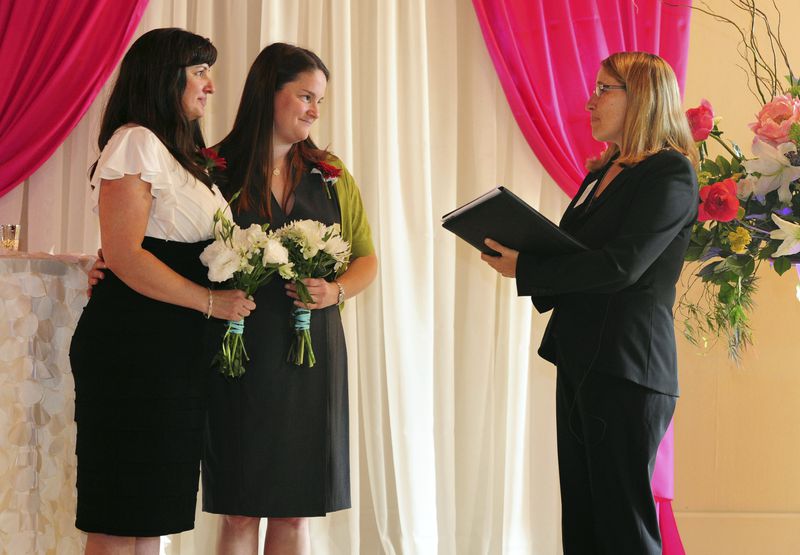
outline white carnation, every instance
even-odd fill
[[[349,258],[350,248],[349,243],[343,239],[340,235],[332,235],[326,242],[323,250],[339,262],[344,262]]]
[[[325,243],[323,239],[326,232],[326,227],[320,222],[313,220],[300,220],[292,223],[292,227],[295,234],[296,240],[301,247],[304,258],[309,259],[314,257],[323,248]]]
[[[280,266],[278,269],[280,276],[284,279],[289,280],[293,280],[296,276],[296,275],[293,269],[294,264],[290,262]]]

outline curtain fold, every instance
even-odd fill
[[[541,0],[473,0],[473,5],[489,52],[515,118],[532,150],[551,176],[568,195],[573,196],[585,174],[584,163],[604,148],[591,137],[589,117],[584,107],[601,61],[611,53],[624,50],[642,50],[658,54],[667,60],[676,71],[682,91],[687,59],[691,1],[677,7],[658,0],[567,0],[556,2]]]
[[[0,4],[0,62],[4,70],[4,79],[0,80],[0,197],[36,171],[56,150],[80,120],[122,56],[147,4],[147,0],[75,0],[68,2],[55,0],[24,2],[4,2]]]

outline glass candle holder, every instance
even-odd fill
[[[19,243],[21,232],[21,226],[18,224],[0,224],[0,249],[10,251],[17,251],[19,248]]]

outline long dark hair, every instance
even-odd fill
[[[237,209],[244,210],[256,207],[260,215],[271,218],[271,182],[275,95],[284,85],[297,79],[299,74],[310,71],[319,70],[329,79],[329,71],[320,58],[309,50],[285,43],[273,43],[262,50],[251,66],[244,87],[239,107],[232,130],[219,144],[220,155],[226,159],[228,169],[217,178],[217,183],[228,198],[241,189],[237,202]],[[288,199],[299,181],[305,168],[327,158],[328,152],[320,149],[308,138],[291,146],[287,157],[289,164],[289,183],[284,198]]]
[[[205,145],[198,121],[190,121],[184,113],[181,102],[186,83],[186,67],[203,64],[213,65],[217,56],[217,50],[209,40],[179,28],[160,28],[145,33],[134,42],[122,60],[118,77],[104,111],[98,141],[98,145],[101,151],[118,128],[129,123],[140,125],[149,129],[158,137],[177,161],[192,175],[210,187],[213,181],[199,164],[197,150]],[[93,176],[97,162],[90,168]]]

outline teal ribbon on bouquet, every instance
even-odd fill
[[[299,366],[305,365],[307,355],[307,363],[309,367],[314,367],[316,360],[312,346],[310,333],[311,313],[309,309],[299,307],[295,307],[292,312],[294,335],[288,354],[287,361]]]
[[[221,373],[227,377],[234,378],[240,377],[245,371],[244,362],[250,360],[245,349],[243,336],[244,330],[244,319],[237,321],[228,321],[225,334],[222,340],[222,345],[220,350],[216,355],[213,362],[218,365]]]

